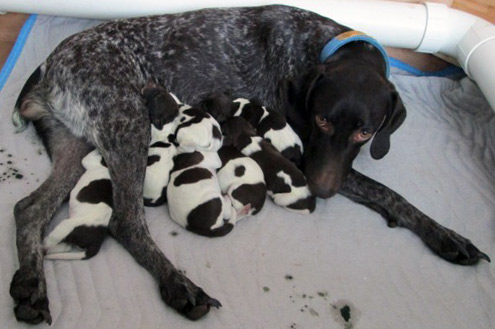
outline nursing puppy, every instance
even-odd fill
[[[276,204],[281,206],[289,210],[306,214],[313,212],[316,204],[316,198],[311,194],[303,173],[290,161],[283,156],[269,143],[261,137],[257,136],[254,128],[244,119],[240,117],[234,117],[229,119],[222,125],[222,129],[226,137],[224,141],[225,145],[232,145],[239,149],[243,154],[250,157],[258,163],[262,170],[264,175],[268,193]]]
[[[70,260],[91,258],[98,252],[107,234],[108,223],[111,217],[113,204],[112,199],[112,186],[108,169],[99,152],[95,149],[83,159],[82,164],[86,170],[70,194],[69,205],[69,218],[59,223],[45,238],[43,242],[45,258]]]
[[[222,193],[229,196],[233,206],[238,212],[243,212],[246,206],[250,206],[250,210],[244,215],[248,216],[257,214],[262,208],[265,202],[267,191],[263,172],[257,163],[249,157],[242,154],[238,149],[231,145],[224,145],[218,152],[220,158],[223,166],[218,170],[217,174]],[[242,218],[238,214],[237,221]]]
[[[58,224],[46,237],[43,242],[45,258],[71,260],[92,258],[98,252],[107,234],[109,221],[112,213],[112,186],[108,169],[102,157],[98,151],[94,150],[83,159],[82,164],[86,171],[80,179],[71,193],[69,201],[69,218]],[[179,102],[164,88],[150,83],[141,91],[148,107],[151,124],[151,143],[148,154],[148,161],[143,192],[144,204],[150,206],[157,206],[166,202],[166,189],[169,179],[169,174],[173,166],[173,158],[177,152],[175,145],[168,141],[175,129]]]
[[[222,135],[219,124],[212,116],[201,109],[182,104],[179,109],[178,125],[175,134],[175,138],[181,150],[187,152],[191,152],[195,150],[202,151],[216,151],[222,146]]]
[[[148,158],[143,189],[144,206],[158,206],[166,202],[166,190],[169,180],[169,174],[173,167],[173,158],[177,153],[177,148],[173,137],[177,127],[179,107],[183,105],[174,95],[169,93],[165,88],[149,82],[146,87],[142,90],[143,97],[145,98],[151,121],[151,140],[148,152]]]
[[[167,189],[167,195],[169,211],[171,218],[182,227],[197,234],[210,237],[224,236],[232,230],[237,219],[237,211],[233,206],[229,196],[223,195],[217,178],[216,171],[222,164],[217,152],[194,151],[194,152],[179,153],[174,159],[174,165],[170,177],[170,182]],[[239,211],[239,215],[246,215],[250,208],[249,204]]]
[[[251,213],[251,204],[241,204],[236,202],[237,207],[233,206],[229,193],[223,194],[216,171],[223,165],[217,152],[222,145],[223,136],[219,124],[212,116],[201,109],[182,104],[179,109],[178,124],[175,136],[178,147],[178,153],[174,160],[174,165],[170,177],[170,182],[167,188],[167,197],[170,216],[176,223],[190,231],[204,236],[213,237],[224,236],[232,230],[237,220]],[[228,184],[224,179],[224,185]]]
[[[298,166],[301,162],[303,151],[303,145],[301,140],[287,122],[283,114],[261,105],[256,101],[240,98],[233,100],[228,92],[214,92],[209,95],[201,102],[201,106],[209,113],[213,115],[219,122],[223,122],[228,118],[234,116],[239,116],[245,119],[256,129],[256,133],[270,143],[284,156],[293,162]]]

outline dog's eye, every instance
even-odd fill
[[[317,124],[322,127],[328,125],[328,119],[325,117],[321,115],[316,115],[315,119]]]
[[[319,114],[315,116],[315,122],[319,129],[326,134],[332,135],[334,132],[335,121],[325,116]]]
[[[366,141],[371,138],[372,134],[371,132],[365,129],[362,129],[361,131],[357,133],[354,137],[354,141],[357,142],[362,142]]]

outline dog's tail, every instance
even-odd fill
[[[21,112],[21,108],[23,103],[36,85],[42,80],[43,74],[43,65],[40,65],[30,76],[26,82],[19,95],[16,101],[14,109],[12,116],[12,122],[16,129],[16,133],[21,132],[27,128],[28,122],[26,118],[22,116]]]

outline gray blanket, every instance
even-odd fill
[[[185,320],[161,301],[156,284],[148,273],[136,264],[129,254],[111,238],[107,239],[98,255],[87,261],[44,261],[54,329],[85,328],[111,329],[219,328],[364,328],[368,329],[399,328],[495,328],[495,272],[492,265],[484,262],[474,267],[453,266],[432,254],[415,235],[404,229],[390,229],[379,215],[340,196],[327,200],[318,200],[316,212],[310,216],[296,215],[278,207],[269,201],[258,216],[243,219],[226,238],[209,239],[186,232],[169,219],[166,207],[147,209],[146,214],[151,233],[166,255],[196,283],[224,305],[196,323]],[[393,135],[391,152],[381,161],[372,160],[367,149],[363,149],[355,162],[356,169],[393,188],[426,213],[444,225],[471,239],[479,248],[495,259],[495,121],[493,112],[475,84],[467,78],[458,79],[406,76],[395,70],[392,77],[408,110],[408,117],[403,126]],[[48,175],[51,164],[31,126],[26,133],[15,134],[10,118],[16,98],[28,76],[64,37],[97,23],[93,21],[39,16],[0,97],[0,328],[34,328],[16,321],[12,311],[13,303],[8,293],[11,278],[18,266],[15,245],[15,226],[12,210],[15,203],[36,188]],[[55,217],[58,222],[68,215],[64,206]]]

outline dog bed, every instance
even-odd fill
[[[99,254],[88,261],[44,261],[53,328],[144,328],[271,328],[495,328],[495,278],[493,265],[485,262],[469,267],[453,265],[436,256],[411,232],[400,228],[390,229],[378,214],[339,196],[327,200],[317,200],[317,210],[310,216],[298,215],[279,208],[269,201],[257,216],[243,219],[227,237],[214,239],[204,238],[185,231],[169,219],[166,207],[146,209],[147,220],[154,239],[172,262],[208,293],[222,302],[223,308],[213,310],[202,320],[194,323],[184,319],[161,301],[155,281],[123,248],[110,238],[105,241]],[[468,77],[445,77],[412,74],[395,66],[392,78],[408,110],[408,117],[403,126],[393,135],[390,153],[380,161],[372,160],[365,146],[355,162],[355,168],[394,189],[427,214],[444,225],[471,239],[483,251],[495,259],[495,115],[477,87]],[[6,81],[0,93],[0,328],[33,328],[14,319],[12,300],[8,293],[11,278],[18,266],[15,244],[15,224],[12,211],[15,203],[36,188],[49,175],[50,161],[32,127],[20,134],[15,134],[10,118],[15,101],[26,79],[64,37],[98,23],[98,21],[32,15],[25,27],[16,47],[0,76],[0,81]],[[67,208],[62,206],[54,221],[63,220],[67,215]]]

